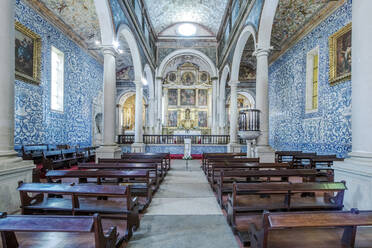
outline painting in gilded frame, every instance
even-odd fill
[[[178,115],[178,111],[176,110],[170,110],[172,111],[168,111],[168,126],[171,127],[177,127]]]
[[[168,105],[177,105],[178,103],[177,98],[178,100],[178,93],[177,89],[169,89],[168,92]]]
[[[330,58],[329,65],[329,79],[331,84],[338,83],[336,82],[346,81],[351,79],[351,61],[352,57],[351,44],[352,27],[351,22],[344,27],[329,37],[329,60]]]
[[[205,111],[199,111],[198,114],[198,126],[201,127],[206,127],[208,126],[207,123],[208,125],[207,120],[207,112]]]
[[[199,89],[198,92],[198,105],[201,106],[207,106],[207,95],[208,93],[206,89]]]
[[[195,89],[181,89],[181,105],[195,105]]]
[[[40,83],[40,74],[41,52],[41,37],[33,32],[29,29],[17,21],[15,24],[15,75],[17,79],[27,82],[38,84]]]

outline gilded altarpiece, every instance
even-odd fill
[[[199,66],[190,62],[186,62],[178,66],[176,71],[172,71],[168,72],[163,82],[163,88],[165,110],[166,125],[163,129],[163,134],[172,134],[177,130],[198,130],[202,134],[210,134],[211,120],[211,112],[212,84],[209,72],[199,70]]]

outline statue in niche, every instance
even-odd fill
[[[181,119],[181,127],[187,130],[189,130],[195,127],[195,123],[194,120],[191,119],[190,112],[191,112],[189,108],[188,107],[185,111],[185,117],[182,121]]]
[[[195,77],[193,73],[191,72],[186,72],[184,73],[183,74],[181,79],[183,84],[183,85],[188,86],[193,85],[195,81]]]

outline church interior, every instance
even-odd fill
[[[159,248],[242,248],[345,247],[372,248],[372,96],[371,44],[372,0],[59,0],[0,0],[0,121],[0,248],[34,247]]]

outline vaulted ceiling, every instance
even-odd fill
[[[175,23],[184,22],[193,22],[203,26],[216,36],[217,33],[221,24],[222,19],[228,3],[228,0],[145,0],[145,4],[151,21],[156,33],[160,33],[161,31]]]
[[[95,7],[94,0],[40,0],[51,12],[65,24],[79,37],[89,46],[93,46],[96,40],[101,41],[100,32],[99,21],[97,16]]]

